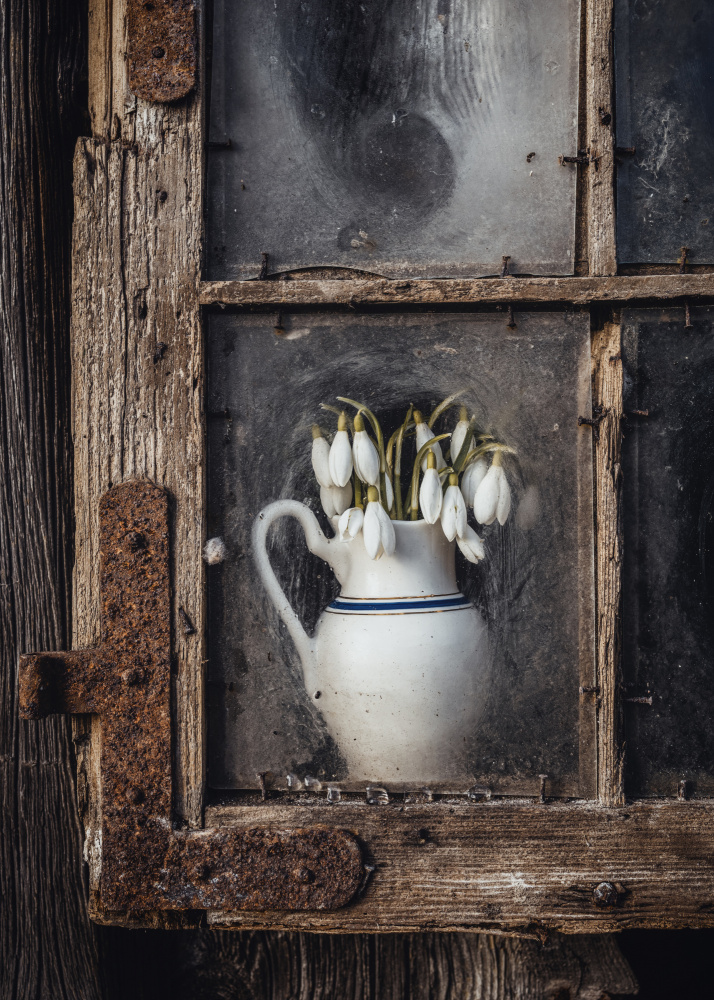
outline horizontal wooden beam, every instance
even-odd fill
[[[594,803],[541,803],[495,800],[466,805],[454,801],[426,804],[397,799],[385,806],[343,801],[334,805],[284,804],[275,799],[263,805],[213,807],[207,810],[206,827],[263,825],[338,826],[354,832],[366,846],[373,873],[359,900],[334,913],[210,913],[210,924],[353,932],[440,930],[524,931],[543,935],[553,929],[571,933],[613,932],[629,928],[714,927],[714,803],[685,801],[641,801],[622,808],[606,808]]]
[[[676,274],[603,277],[522,278],[515,277],[459,280],[395,280],[379,278],[338,280],[318,279],[227,281],[205,281],[200,284],[200,305],[227,305],[248,308],[306,306],[418,306],[496,304],[521,305],[538,303],[583,306],[596,302],[614,302],[714,298],[714,274]]]

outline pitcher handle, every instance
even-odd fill
[[[294,500],[280,500],[270,504],[261,511],[254,523],[252,531],[253,556],[256,567],[266,590],[287,628],[297,650],[301,662],[305,684],[308,691],[312,688],[316,673],[316,649],[315,640],[309,637],[280,586],[269,560],[266,544],[268,531],[275,521],[286,516],[294,517],[303,527],[309,551],[329,563],[330,542],[323,533],[315,516],[306,505]]]

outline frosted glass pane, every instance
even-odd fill
[[[632,794],[676,796],[679,780],[690,781],[689,793],[709,797],[714,793],[714,487],[714,313],[711,309],[692,309],[690,329],[685,328],[684,308],[665,310],[629,310],[624,313],[624,361],[626,372],[626,410],[649,410],[649,417],[628,418],[623,449],[625,533],[624,671],[628,697],[652,699],[652,703],[626,702],[628,786]]]
[[[210,132],[212,143],[231,143],[230,148],[208,148],[208,274],[213,279],[254,278],[260,269],[262,251],[269,254],[271,272],[330,265],[361,269],[390,276],[470,276],[500,273],[502,254],[512,256],[512,269],[522,273],[573,273],[576,167],[559,165],[558,156],[576,151],[579,0],[319,0],[216,0],[214,7]]]
[[[618,259],[623,262],[676,263],[682,246],[689,247],[689,259],[696,264],[714,262],[714,73],[714,4],[695,0],[616,0],[617,144],[622,147],[635,147],[635,155],[622,155],[617,170],[617,221]]]
[[[266,772],[273,787],[286,789],[288,775],[358,789],[373,781],[395,789],[424,784],[463,791],[480,782],[502,792],[537,794],[540,774],[548,774],[548,795],[590,794],[593,699],[579,699],[579,686],[593,684],[591,431],[576,421],[590,410],[589,321],[581,314],[517,314],[517,328],[508,329],[506,315],[347,316],[285,313],[277,335],[272,316],[211,314],[208,338],[209,388],[209,533],[225,540],[226,561],[209,567],[210,783],[217,788],[256,788],[256,773]],[[399,424],[410,402],[428,414],[440,400],[457,391],[481,428],[518,452],[502,459],[514,502],[503,527],[496,521],[479,529],[486,557],[474,565],[446,538],[440,523],[397,523],[395,555],[369,560],[366,528],[351,542],[321,543],[316,523],[328,538],[333,534],[311,466],[311,425],[316,421],[331,434],[337,417],[319,407],[343,394],[371,405],[387,433]],[[278,582],[300,622],[289,631],[279,614],[280,590],[273,594],[258,570],[262,545],[250,532],[268,529],[278,501],[290,501],[302,524],[287,516],[274,521],[267,532],[267,553]],[[414,438],[407,436],[402,465],[404,487],[414,463]],[[459,413],[452,410],[435,424],[440,434],[452,428]],[[314,554],[308,551],[304,527],[311,535]]]

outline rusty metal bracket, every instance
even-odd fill
[[[35,720],[51,713],[95,713],[101,715],[102,827],[100,906],[105,911],[179,909],[295,910],[336,909],[348,903],[364,882],[366,870],[354,835],[340,828],[188,830],[175,829],[172,820],[172,776],[170,688],[171,650],[168,495],[149,481],[131,481],[112,488],[100,501],[101,595],[101,644],[97,649],[25,655],[20,658],[20,701],[22,717]]]
[[[197,64],[196,0],[128,0],[128,38],[129,86],[134,95],[150,102],[173,102],[185,97],[196,86]]]

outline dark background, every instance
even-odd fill
[[[616,129],[618,147],[636,147],[635,155],[621,154],[618,170],[617,193],[617,256],[620,263],[673,263],[678,260],[681,246],[687,245],[691,263],[701,264],[714,262],[714,175],[710,167],[714,151],[714,64],[711,55],[714,44],[714,5],[708,0],[616,0],[615,39],[617,100]]]

